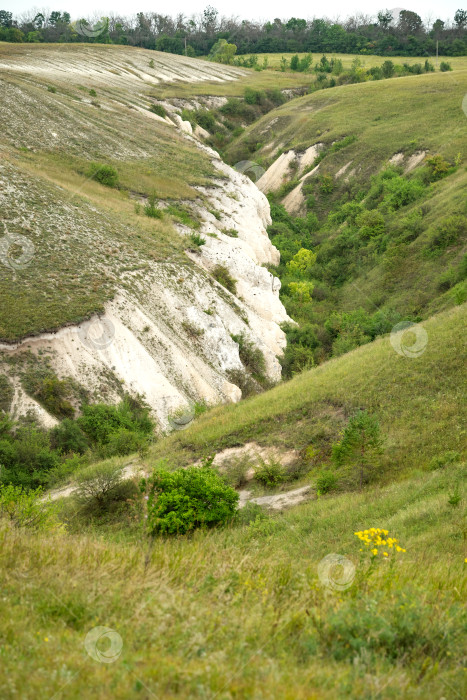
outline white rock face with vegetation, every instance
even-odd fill
[[[112,291],[104,305],[105,311],[76,326],[68,322],[55,332],[23,334],[21,340],[0,345],[0,362],[30,351],[39,359],[45,357],[59,378],[72,378],[90,392],[93,400],[117,401],[123,391],[141,395],[150,405],[162,430],[168,429],[170,413],[201,400],[210,404],[241,399],[238,376],[246,370],[239,356],[240,345],[231,336],[242,336],[264,355],[266,377],[275,382],[282,374],[278,359],[286,343],[280,324],[289,320],[279,297],[280,282],[265,267],[279,263],[279,253],[270,242],[265,229],[270,222],[269,203],[253,182],[222,162],[219,155],[199,142],[181,123],[166,122],[152,113],[138,91],[152,69],[136,76],[122,65],[120,51],[99,49],[76,62],[73,52],[55,53],[47,66],[49,80],[70,72],[72,84],[94,75],[93,63],[99,55],[111,59],[121,73],[105,84],[106,93],[100,92],[99,121],[90,132],[84,115],[93,107],[86,98],[73,101],[58,91],[57,106],[52,110],[44,88],[31,90],[28,85],[2,85],[6,98],[0,110],[10,142],[30,151],[49,147],[46,138],[29,123],[20,133],[16,128],[18,93],[45,118],[49,130],[54,131],[54,142],[82,157],[97,146],[104,157],[118,159],[125,163],[135,159],[150,159],[154,144],[160,149],[162,136],[169,148],[183,142],[212,169],[202,184],[192,186],[199,196],[184,203],[197,215],[198,229],[176,222],[179,254],[149,255],[135,246],[138,228],[121,228],[98,208],[102,204],[78,199],[89,180],[74,190],[70,200],[63,190],[11,165],[0,171],[7,185],[0,194],[1,203],[9,212],[14,231],[20,226],[27,199],[37,201],[37,210],[28,202],[29,229],[25,233],[35,241],[36,258],[55,260],[57,252],[72,263],[78,277],[84,264],[98,280],[112,277]],[[187,80],[213,79],[234,80],[240,72],[235,69],[164,55],[162,59],[172,67],[166,78],[158,61],[157,80],[174,80],[181,68]],[[12,407],[16,416],[32,410],[44,425],[54,420],[20,387],[19,370],[9,372],[16,391]],[[34,80],[43,80],[42,52],[33,52],[33,58],[24,55],[6,60],[9,70],[30,72]],[[215,269],[226,268],[236,287],[233,293],[216,281]],[[112,89],[118,85],[128,89],[127,103],[119,106],[112,100]],[[24,275],[23,289],[35,285],[32,268],[12,276],[12,284]],[[138,51],[133,52],[138,65],[143,65],[149,53]],[[131,126],[128,140],[118,139],[118,132]],[[198,247],[189,238],[195,233],[206,241]],[[55,263],[50,274],[60,279]],[[168,204],[160,196],[157,204],[163,208]],[[58,236],[50,228],[55,219]]]

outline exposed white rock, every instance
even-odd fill
[[[303,194],[302,188],[302,184],[300,182],[282,201],[282,203],[288,212],[292,215],[296,216],[300,214],[304,206],[305,202],[305,198]]]
[[[338,179],[344,175],[350,166],[352,162],[353,161],[350,161],[347,163],[338,170],[335,176],[336,179]]]
[[[303,154],[299,155],[298,175],[301,175],[306,168],[314,162],[316,158],[319,154],[323,147],[323,143],[317,143],[307,149]]]
[[[426,151],[417,151],[409,157],[406,166],[404,170],[404,174],[407,174],[417,167],[426,157]]]
[[[296,155],[294,150],[290,150],[285,153],[282,153],[258,180],[256,184],[259,189],[264,193],[266,193],[277,190],[282,185],[292,163],[295,159]]]
[[[267,237],[266,227],[270,222],[269,204],[266,198],[251,181],[222,162],[212,150],[200,144],[199,147],[208,151],[223,178],[215,179],[210,187],[199,188],[207,203],[199,208],[205,221],[200,232],[206,234],[206,245],[202,246],[201,254],[187,253],[198,267],[181,267],[172,263],[154,263],[150,273],[142,283],[139,296],[130,296],[122,290],[106,306],[105,315],[85,323],[27,339],[15,345],[0,345],[0,352],[14,354],[24,350],[47,355],[58,377],[72,377],[95,395],[108,401],[118,401],[118,394],[105,378],[111,372],[127,392],[142,395],[151,407],[161,428],[169,429],[169,415],[182,406],[202,398],[210,404],[241,399],[241,390],[229,380],[229,372],[244,369],[239,356],[239,347],[230,335],[243,334],[264,353],[268,375],[274,380],[279,380],[281,369],[277,357],[285,348],[285,335],[279,325],[289,319],[279,298],[280,282],[262,265],[278,263],[279,254]],[[40,406],[18,391],[14,403],[15,414],[24,414],[32,407],[43,424],[52,425],[54,421]],[[237,294],[233,295],[206,273],[218,264],[224,265],[237,282]],[[238,233],[238,238],[232,238],[221,231],[233,227]],[[219,211],[220,221],[209,213],[209,209]],[[217,238],[209,237],[208,232],[216,233]]]

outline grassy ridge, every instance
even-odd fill
[[[326,171],[333,174],[345,163],[354,158],[362,179],[372,173],[396,152],[412,152],[418,148],[441,152],[448,158],[454,159],[458,153],[465,151],[466,116],[462,109],[462,102],[467,90],[467,73],[465,69],[454,73],[436,73],[342,86],[317,92],[287,103],[269,113],[245,131],[227,150],[230,161],[235,162],[245,156],[245,148],[253,161],[263,158],[265,165],[275,159],[274,150],[263,146],[280,143],[282,151],[292,148],[299,150],[319,142],[329,144],[349,135],[355,136],[357,140],[343,151],[332,153],[326,158]]]
[[[226,447],[243,444],[251,439],[265,445],[281,445],[305,451],[314,441],[324,448],[323,459],[329,458],[329,441],[337,437],[342,424],[342,416],[363,407],[378,416],[383,434],[387,436],[386,452],[383,458],[383,471],[388,479],[425,467],[432,457],[449,450],[465,450],[465,430],[462,426],[466,413],[463,397],[463,370],[465,362],[463,342],[467,309],[466,304],[432,318],[422,324],[429,337],[425,351],[417,358],[403,357],[396,352],[387,336],[301,374],[265,393],[237,404],[217,408],[200,417],[192,426],[159,442],[151,454],[152,458],[166,457],[182,464]]]

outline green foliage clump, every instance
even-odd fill
[[[50,413],[58,418],[73,417],[75,411],[69,399],[72,394],[72,387],[69,380],[59,380],[48,366],[30,366],[23,374],[21,380],[25,391],[36,400]]]
[[[107,164],[92,162],[87,172],[87,177],[94,180],[107,187],[116,188],[119,186],[119,179],[117,170],[112,166]]]
[[[158,103],[154,103],[156,104],[152,104],[149,108],[150,111],[159,116],[163,118],[167,117],[167,112],[163,105]]]
[[[359,410],[350,420],[343,433],[341,440],[332,446],[332,458],[337,467],[347,464],[357,467],[359,478],[360,490],[368,476],[368,471],[371,466],[371,461],[377,453],[381,452],[383,442],[381,436],[379,423],[376,417],[363,410]]]
[[[447,217],[439,224],[431,235],[429,240],[428,249],[432,251],[442,251],[447,247],[455,244],[466,236],[467,232],[467,217],[460,215],[451,215]]]
[[[163,534],[184,534],[201,527],[209,527],[226,524],[236,513],[239,496],[234,489],[224,483],[221,477],[208,464],[200,467],[191,467],[176,470],[171,472],[161,467],[155,469],[150,477],[141,481],[141,489],[147,497],[147,528],[150,535]]]
[[[50,499],[44,499],[43,492],[40,487],[34,490],[27,490],[20,486],[16,486],[12,484],[0,484],[0,520],[5,519],[15,527],[32,529],[38,531],[47,531],[59,529],[64,529],[58,518],[58,505],[50,501]]]
[[[158,208],[156,205],[156,198],[155,193],[149,196],[147,204],[144,207],[144,214],[150,218],[161,219],[163,218],[163,213],[162,209]]]
[[[79,426],[86,435],[92,444],[98,447],[99,454],[103,457],[127,454],[146,444],[153,429],[153,424],[148,409],[135,400],[128,398],[116,406],[104,404],[83,405],[82,414],[77,420]]]
[[[448,62],[444,61],[443,60],[440,64],[440,71],[443,72],[447,72],[452,71],[452,67],[451,66]]]
[[[259,459],[257,464],[254,468],[256,480],[265,486],[272,487],[279,485],[287,480],[287,472],[283,465],[278,460],[270,459],[269,460]]]
[[[321,494],[325,494],[335,489],[337,485],[338,481],[338,477],[333,471],[328,469],[329,470],[322,470],[318,476],[316,480],[316,490]]]
[[[216,281],[224,287],[233,294],[236,294],[236,281],[230,274],[229,270],[225,266],[221,265],[216,265],[212,271],[212,275]]]
[[[79,505],[87,509],[92,509],[95,507],[101,509],[105,507],[114,499],[118,498],[118,493],[122,488],[122,473],[124,465],[121,459],[114,459],[103,462],[93,464],[85,467],[77,472],[74,476],[74,480],[76,484],[75,498]]]
[[[239,356],[242,363],[245,367],[257,381],[264,381],[266,368],[264,356],[260,349],[254,345],[254,343],[246,338],[247,337],[243,334],[234,334],[230,337],[239,345]]]
[[[206,239],[205,239],[200,235],[194,232],[193,231],[190,235],[190,240],[193,246],[197,249],[206,244]]]
[[[13,387],[11,383],[5,375],[0,374],[0,412],[5,412],[6,414],[9,410],[14,396],[14,391]]]

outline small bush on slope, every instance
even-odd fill
[[[176,470],[171,472],[163,468],[155,469],[151,477],[141,481],[141,489],[146,492],[147,502],[147,527],[150,534],[183,534],[203,526],[211,526],[225,523],[235,515],[239,496],[235,490],[225,484],[221,477],[209,465]]]

